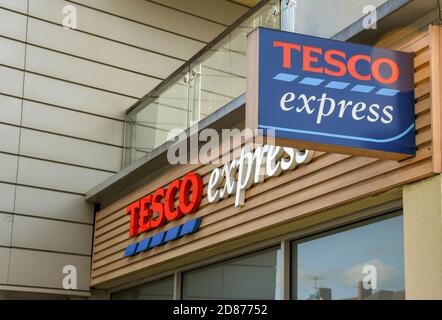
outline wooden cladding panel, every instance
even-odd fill
[[[416,157],[398,162],[329,153],[317,152],[311,163],[299,167],[278,177],[266,179],[265,183],[255,185],[246,192],[246,204],[238,209],[233,206],[234,198],[230,197],[215,204],[208,204],[206,196],[208,179],[212,169],[221,165],[183,165],[175,167],[166,174],[110,205],[96,214],[92,272],[92,285],[99,285],[128,274],[132,274],[186,255],[261,231],[372,195],[378,194],[410,182],[425,178],[433,174],[432,149],[432,141],[434,134],[432,127],[432,108],[433,100],[430,94],[431,84],[430,78],[432,71],[430,62],[429,33],[422,33],[407,43],[402,45],[401,50],[415,52],[415,78],[417,149]],[[185,217],[179,221],[170,223],[158,230],[142,235],[137,239],[130,239],[128,235],[130,217],[125,214],[125,206],[160,187],[166,187],[172,181],[194,170],[203,176],[204,186],[204,195],[200,209],[189,218],[203,217],[200,230],[196,233],[130,258],[124,258],[123,253],[127,245],[152,234],[168,229],[189,219]]]
[[[441,73],[442,69],[442,64],[441,40],[442,34],[440,26],[430,26],[429,34],[431,39],[430,48],[431,77],[432,79],[432,103],[434,106],[432,113],[433,139],[433,171],[436,173],[442,173],[442,113],[441,109],[442,99],[441,93],[442,85]]]

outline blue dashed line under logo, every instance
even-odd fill
[[[360,85],[358,84],[351,88],[351,91],[364,93],[368,93],[374,90],[375,88],[374,86]]]
[[[299,82],[301,84],[313,86],[317,86],[324,82],[326,80],[322,79],[309,77],[307,77],[303,79]]]
[[[165,244],[166,243],[176,240],[184,236],[192,234],[198,230],[201,223],[201,218],[197,218],[186,222],[185,224],[179,225],[148,238],[146,238],[136,243],[129,245],[124,252],[124,256],[127,257],[133,256],[137,254]]]
[[[325,79],[309,77],[305,77],[300,79],[299,84],[313,86],[318,86],[324,84],[326,88],[329,88],[339,90],[343,90],[348,88],[349,90],[354,92],[369,93],[377,88],[373,86],[363,85],[359,84],[351,86],[351,84],[347,82],[335,81],[331,81],[327,82]],[[279,81],[289,82],[293,82],[301,76],[285,73],[279,73],[272,79]],[[400,91],[395,89],[385,88],[379,88],[374,94],[385,96],[395,96]]]
[[[400,90],[385,88],[383,88],[379,90],[375,93],[379,95],[391,96],[395,96],[399,91]]]
[[[340,90],[347,88],[350,84],[351,83],[345,82],[335,81],[331,81],[324,87]]]
[[[280,73],[273,78],[276,80],[288,82],[291,82],[295,80],[295,79],[299,77],[297,75],[293,75],[285,73]]]

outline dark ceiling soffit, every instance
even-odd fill
[[[126,167],[86,193],[86,201],[100,204],[103,207],[117,200],[155,178],[170,169],[174,165],[170,165],[167,160],[167,152],[170,147],[174,145],[175,141],[168,141],[144,156],[134,163]],[[245,120],[245,93],[208,116],[197,123],[199,131],[206,128],[211,128],[218,131],[227,128],[231,128]],[[185,130],[187,136],[195,131],[196,125]]]

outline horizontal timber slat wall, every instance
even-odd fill
[[[430,48],[430,37],[428,32],[421,32],[400,45],[396,45],[395,49],[414,52],[416,111],[416,129],[418,150],[416,157],[399,162],[328,153],[316,152],[312,161],[278,177],[267,179],[264,183],[255,185],[246,192],[246,202],[243,207],[235,208],[233,204],[235,198],[231,197],[214,204],[209,204],[206,197],[208,177],[215,165],[183,165],[175,167],[166,174],[103,209],[97,213],[96,218],[93,253],[92,278],[92,285],[99,286],[118,278],[133,274],[154,266],[236,239],[314,214],[370,196],[382,193],[408,183],[433,175],[433,157],[432,142],[435,134],[432,129],[432,113]],[[204,194],[200,209],[190,217],[186,217],[176,222],[169,223],[161,229],[141,235],[137,240],[129,238],[129,217],[125,212],[125,207],[130,203],[154,191],[160,187],[166,187],[172,181],[193,170],[203,176],[204,186]],[[203,217],[200,230],[194,234],[180,239],[143,253],[129,259],[124,257],[124,249],[130,244],[142,238],[172,227],[194,217]]]

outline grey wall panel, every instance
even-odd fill
[[[135,155],[135,159],[139,159],[147,154],[145,153],[147,152],[136,151],[134,157]]]
[[[146,137],[146,139],[138,139],[135,147],[141,151],[145,152],[150,151],[154,148],[158,147],[166,141],[168,137],[169,131],[159,130],[154,129],[142,126],[137,126],[135,129],[135,135],[140,136]]]
[[[34,44],[59,51],[90,59],[122,68],[162,78],[165,78],[183,64],[182,61],[112,41],[73,30],[65,30],[63,27],[39,20],[30,18],[29,23],[28,42]],[[51,37],[46,36],[51,33]]]
[[[15,213],[64,220],[93,224],[94,215],[94,205],[86,202],[83,196],[48,190],[19,186],[17,185],[15,207]]]
[[[36,249],[63,252],[77,254],[90,255],[91,251],[93,226],[89,225],[51,220],[39,218],[14,215],[14,227],[12,233],[12,241],[11,245],[14,247]]]
[[[20,124],[22,100],[15,98],[3,95],[0,94],[0,122],[13,124],[18,125]]]
[[[112,175],[111,173],[78,167],[22,157],[19,160],[18,179],[18,183],[26,185],[35,186],[64,191],[79,193],[85,193],[92,188]]]
[[[1,54],[0,57],[0,64],[2,64],[22,69],[24,68],[25,44],[20,42],[0,37],[0,50]]]
[[[205,115],[211,114],[221,107],[233,100],[231,98],[222,96],[207,92],[202,92],[201,95],[201,113]]]
[[[2,7],[17,11],[24,13],[28,12],[27,11],[27,6],[28,0],[0,0],[0,7]]]
[[[15,186],[15,185],[3,183],[0,183],[0,211],[5,212],[13,212],[14,206]]]
[[[13,215],[10,214],[0,213],[0,246],[10,246],[11,242],[11,235],[13,219]]]
[[[7,248],[0,247],[0,283],[5,284],[7,283],[8,277],[9,264],[10,250],[11,249]]]
[[[120,1],[110,0],[96,0],[92,2],[87,0],[77,0],[77,2],[96,8],[122,16],[169,31],[201,40],[209,43],[215,36],[224,30],[224,26],[220,24],[211,22],[197,17],[150,2],[143,0]],[[216,7],[212,7],[210,11],[216,11],[218,6],[214,3]]]
[[[137,101],[131,98],[94,89],[38,75],[26,73],[25,78],[25,83],[24,96],[27,98],[51,104],[62,106],[73,109],[114,118],[119,119],[124,119],[125,110]]]
[[[159,3],[179,9],[189,13],[194,14],[205,17],[209,19],[230,25],[235,21],[243,14],[247,11],[247,8],[229,1],[209,0],[187,0],[183,1],[171,0],[155,0],[155,2]],[[216,7],[216,10],[212,9]]]
[[[122,165],[123,148],[106,145],[57,135],[43,132],[26,129],[22,129],[21,133],[20,154],[23,155],[78,165],[104,170],[108,170],[116,172],[120,170]]]
[[[128,20],[117,17],[86,8],[82,6],[77,6],[78,29],[82,30],[111,39],[134,45],[143,48],[183,59],[188,59],[204,46],[203,42],[196,41],[164,31],[128,21]],[[57,0],[30,0],[29,7],[29,11],[30,15],[61,24],[63,19],[62,8],[69,2]]]
[[[6,67],[0,66],[0,93],[2,93],[20,97],[22,96],[23,88],[23,72],[18,70]]]
[[[17,169],[17,165],[18,157],[14,155],[12,155],[0,153],[0,181],[5,182],[15,183],[16,181]]]
[[[156,146],[156,137],[160,135],[161,138],[165,136],[161,130],[157,130],[153,128],[142,126],[136,126],[134,132],[135,130],[135,136],[139,137],[142,136],[147,138],[145,139],[136,139],[136,141],[135,148],[139,149],[142,151],[151,151],[154,146]]]
[[[23,112],[22,125],[28,127],[56,133],[102,142],[121,146],[123,145],[124,127],[124,122],[82,113],[71,110],[65,109],[28,101],[24,101],[23,106]]]
[[[188,108],[184,109],[178,108],[174,108],[167,105],[168,101],[165,101],[164,104],[152,103],[149,107],[137,114],[137,121],[142,124],[148,126],[155,128],[160,128],[166,131],[173,130],[184,130],[187,128]]]
[[[5,36],[23,41],[25,41],[26,35],[26,16],[16,13],[2,9],[0,9],[0,35]]]
[[[47,75],[61,79],[84,84],[97,88],[128,95],[135,97],[142,97],[153,88],[160,83],[160,80],[99,64],[82,59],[32,46],[28,46],[26,53],[26,70],[35,72],[40,74]]]
[[[64,254],[53,253],[29,250],[17,249],[11,249],[10,269],[8,283],[11,285],[28,285],[42,287],[58,288],[63,289],[63,279],[66,275],[63,272],[63,268],[67,265],[74,265],[77,270],[78,290],[89,290],[90,258],[88,257]]]
[[[0,151],[17,154],[18,152],[19,137],[19,133],[20,129],[17,127],[9,125],[4,124],[0,124]]]
[[[122,161],[125,111],[160,82],[217,35],[226,26],[191,15],[202,15],[215,20],[233,22],[245,9],[227,1],[201,0],[172,1],[167,0],[99,0],[93,1],[77,0],[85,5],[77,5],[79,30],[66,30],[61,27],[64,6],[74,4],[67,0],[0,0],[0,6],[23,14],[0,9],[0,126],[0,230],[0,283],[62,289],[62,270],[65,265],[75,265],[78,269],[79,289],[89,290],[92,229],[94,206],[85,202],[83,194],[113,174],[107,171],[119,171]],[[150,146],[157,145],[167,132],[148,129],[138,129],[138,134],[149,134]],[[157,117],[168,128],[171,116],[177,114],[166,111]],[[27,17],[28,2],[31,18]],[[3,246],[25,247],[11,249]],[[175,5],[178,11],[166,6]]]

